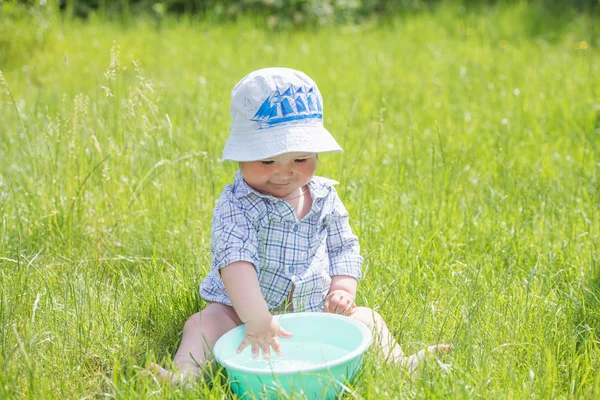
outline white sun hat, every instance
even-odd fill
[[[267,68],[252,72],[242,79],[234,88],[231,94],[232,100],[230,110],[232,119],[230,133],[223,151],[223,160],[242,161],[254,161],[267,159],[290,152],[314,153],[343,151],[329,132],[323,127],[323,99],[314,81],[301,71],[285,68]]]

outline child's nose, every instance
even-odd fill
[[[277,170],[277,174],[284,177],[291,176],[292,172],[290,167],[284,165],[282,166],[280,166]]]

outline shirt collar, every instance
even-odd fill
[[[253,188],[245,182],[239,169],[238,169],[235,174],[233,186],[233,194],[238,199],[249,196],[250,194],[254,194],[259,197],[266,199],[278,199],[273,196],[262,193]],[[332,186],[338,184],[338,182],[334,180],[316,176],[308,182],[309,189],[314,200],[318,198],[326,197],[330,192]]]

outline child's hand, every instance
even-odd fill
[[[273,316],[269,315],[258,319],[247,321],[245,325],[245,335],[244,339],[236,351],[239,353],[249,345],[251,345],[252,357],[256,359],[259,355],[261,348],[263,353],[264,358],[269,359],[271,354],[270,352],[271,346],[279,356],[283,355],[279,341],[277,337],[286,338],[290,338],[294,334],[288,332],[283,329]]]
[[[347,315],[351,314],[356,307],[354,303],[355,300],[353,295],[344,290],[339,289],[333,291],[329,293],[325,300],[324,308],[326,312],[338,314]]]

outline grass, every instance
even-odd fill
[[[600,59],[597,21],[568,9],[559,16],[525,3],[506,7],[467,9],[445,5],[434,11],[395,18],[387,23],[293,31],[270,31],[247,19],[225,24],[168,19],[158,31],[152,20],[141,19],[127,26],[99,20],[63,21],[50,14],[44,26],[25,20],[0,19],[0,28],[16,39],[0,42],[1,95],[0,100],[0,398],[221,398],[230,394],[224,381],[184,389],[156,386],[138,374],[140,366],[153,359],[166,364],[176,349],[184,321],[203,306],[197,287],[209,268],[210,214],[222,187],[231,181],[236,166],[219,160],[228,129],[229,90],[250,70],[279,64],[303,70],[316,80],[325,98],[325,122],[346,152],[322,156],[318,173],[341,181],[338,190],[350,213],[366,259],[358,303],[378,309],[408,353],[438,341],[454,343],[449,375],[430,364],[414,381],[369,355],[361,378],[352,388],[354,396],[366,398],[597,398],[600,394],[600,255],[597,244],[600,240]]]

